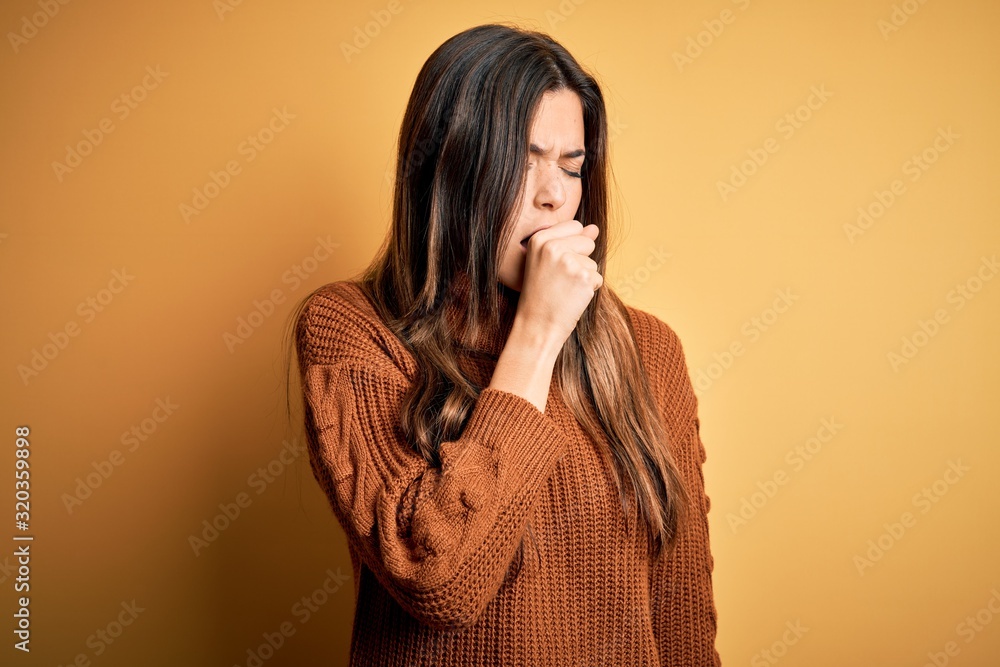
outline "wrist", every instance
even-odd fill
[[[567,338],[549,327],[541,326],[531,321],[516,315],[505,346],[515,348],[524,352],[530,357],[553,366]]]

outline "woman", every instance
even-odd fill
[[[677,335],[657,317],[626,305],[603,282],[608,239],[607,120],[601,88],[565,49],[545,34],[486,24],[451,37],[433,53],[417,76],[400,131],[392,225],[378,256],[359,280],[334,282],[312,292],[293,315],[312,469],[348,539],[354,573],[356,607],[350,665],[653,665],[687,667],[719,664],[710,548],[696,400]]]

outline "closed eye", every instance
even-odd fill
[[[582,172],[575,171],[569,170],[571,169],[561,168],[565,173],[574,178],[582,179]],[[533,166],[531,161],[526,162],[526,169],[530,169]]]

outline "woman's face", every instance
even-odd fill
[[[581,171],[584,161],[585,138],[582,107],[578,94],[566,89],[546,92],[540,101],[530,133],[530,143],[528,147],[527,170],[521,208],[510,240],[501,257],[499,272],[500,282],[515,291],[521,291],[526,255],[526,246],[521,242],[534,232],[574,218],[577,214],[582,195]]]

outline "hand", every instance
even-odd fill
[[[573,331],[580,317],[592,299],[597,289],[603,285],[603,278],[598,271],[598,264],[589,256],[594,250],[599,229],[594,223],[584,227],[578,220],[568,220],[534,233],[528,240],[523,279],[516,316],[526,326],[551,338],[560,347]]]

